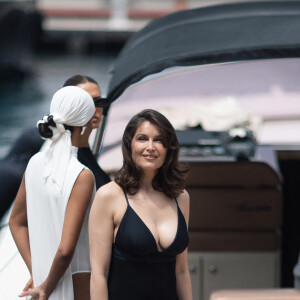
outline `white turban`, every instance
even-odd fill
[[[55,93],[52,99],[50,109],[50,113],[53,117],[53,121],[56,123],[56,127],[49,126],[53,133],[53,135],[50,139],[52,142],[46,154],[47,157],[44,178],[50,177],[57,183],[61,192],[64,181],[65,175],[72,151],[71,136],[71,132],[65,129],[64,125],[75,126],[84,126],[93,116],[95,112],[95,106],[92,97],[84,90],[75,86],[68,86],[62,88]],[[36,124],[48,122],[48,116],[45,116],[42,121],[41,120]]]

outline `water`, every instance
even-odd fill
[[[111,74],[117,53],[109,53],[108,51],[95,55],[64,54],[46,55],[38,55],[33,58],[31,75],[26,78],[21,82],[7,82],[0,84],[0,159],[4,158],[8,152],[11,146],[24,128],[34,127],[37,121],[45,115],[49,113],[50,102],[53,95],[63,84],[67,78],[76,74],[81,74],[90,76],[96,80],[101,86],[102,95],[106,95]]]

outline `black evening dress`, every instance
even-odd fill
[[[177,232],[175,238],[170,246],[162,251],[159,251],[155,240],[151,232],[142,220],[129,204],[126,193],[124,193],[127,203],[127,208],[119,227],[114,244],[113,244],[111,261],[108,280],[108,292],[110,300],[178,300],[176,288],[176,282],[175,269],[176,255],[182,252],[186,249],[189,240],[186,222],[176,200],[178,215],[178,219]]]

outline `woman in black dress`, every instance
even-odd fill
[[[163,115],[156,111],[148,109],[141,112],[132,118],[125,129],[122,142],[123,160],[123,166],[118,172],[114,181],[100,188],[97,193],[90,213],[89,230],[92,272],[91,277],[91,299],[129,300],[192,300],[191,282],[187,261],[188,234],[187,229],[189,213],[189,195],[184,189],[184,172],[180,167],[178,160],[179,146],[175,131],[170,123]]]

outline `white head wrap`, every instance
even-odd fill
[[[84,90],[75,86],[68,86],[62,88],[55,93],[52,99],[50,109],[50,113],[53,117],[53,121],[56,123],[56,127],[49,126],[53,133],[53,135],[50,139],[52,142],[47,152],[46,166],[44,178],[52,177],[52,179],[57,183],[61,192],[64,181],[66,170],[72,153],[71,132],[65,129],[64,125],[75,126],[84,126],[93,116],[95,112],[95,106],[92,97]],[[38,121],[37,125],[41,123],[48,123],[48,116],[44,116],[43,120]]]

